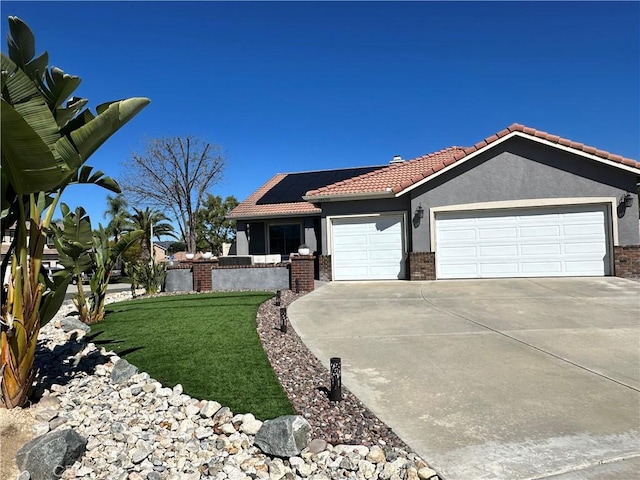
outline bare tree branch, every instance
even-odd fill
[[[221,180],[226,162],[226,157],[219,146],[212,144],[193,136],[152,139],[148,141],[144,153],[134,153],[130,162],[124,164],[124,177],[120,182],[124,192],[136,204],[160,209],[166,213],[172,213],[189,251],[196,252],[196,213],[200,208],[206,193]]]

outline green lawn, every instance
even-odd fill
[[[256,330],[256,314],[259,305],[274,295],[266,292],[239,292],[156,297],[110,304],[104,321],[92,326],[91,341],[116,352],[166,386],[182,384],[185,393],[196,398],[215,400],[228,407],[235,413],[252,413],[262,420],[295,413],[267,359]]]

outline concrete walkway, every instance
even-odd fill
[[[413,282],[332,282],[298,300],[289,309],[289,319],[304,341],[326,366],[334,355],[342,358],[344,384],[447,480],[511,479],[636,479],[640,470],[640,282],[610,277],[596,278]]]

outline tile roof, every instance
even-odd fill
[[[452,147],[403,162],[391,165],[383,169],[355,177],[307,192],[306,196],[310,197],[317,196],[358,194],[367,193],[371,194],[395,192],[397,188],[401,190],[423,179],[455,162],[455,156],[465,151],[460,147]]]
[[[516,123],[470,147],[452,147],[397,164],[392,165],[385,168],[308,191],[304,199],[314,201],[313,197],[324,198],[331,196],[365,195],[384,194],[395,195],[452,164],[459,161],[510,134],[516,132],[588,154],[613,162],[635,168],[640,169],[640,162],[611,153]]]
[[[232,211],[226,218],[235,219],[253,217],[284,215],[308,214],[317,214],[321,212],[321,209],[315,207],[311,204],[302,200],[302,198],[297,202],[292,202],[265,204],[258,203],[263,196],[287,177],[287,174],[277,174],[264,184],[236,207]]]
[[[303,195],[309,190],[314,189],[356,176],[385,168],[386,165],[335,169],[283,174],[278,174],[271,179],[236,207],[226,218],[233,219],[255,217],[267,217],[312,214],[318,214],[322,211],[302,199]]]

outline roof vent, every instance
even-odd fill
[[[390,162],[390,165],[399,164],[404,162],[404,161],[400,155],[394,155],[394,156]]]

